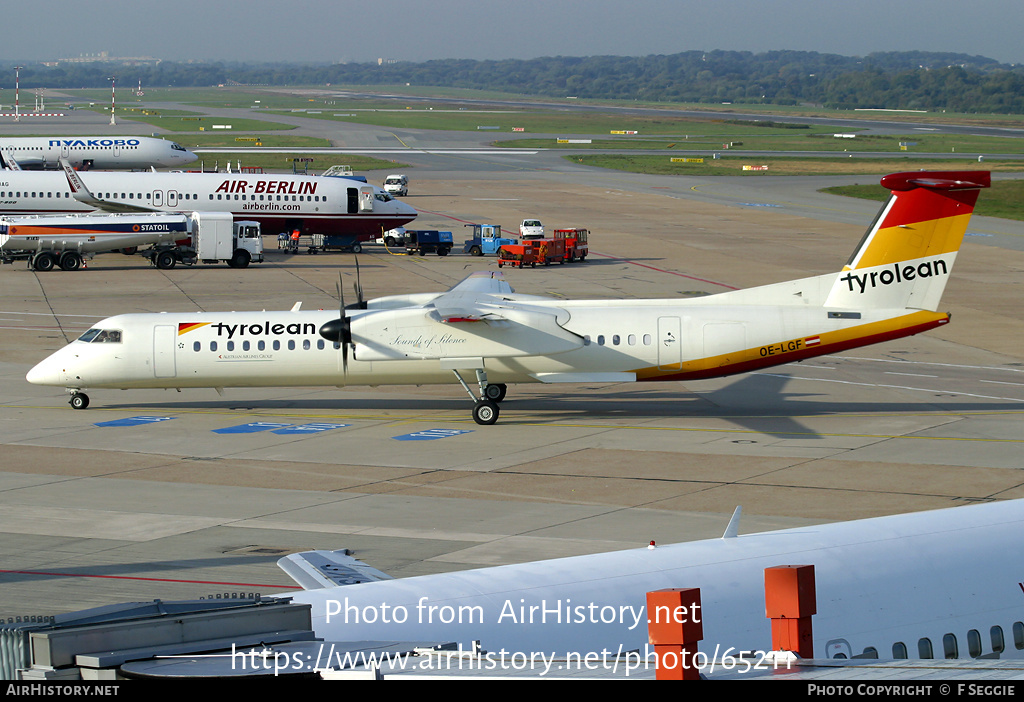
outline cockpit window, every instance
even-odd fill
[[[172,150],[181,151],[185,151],[184,147],[176,143],[172,142],[171,141],[171,146]]]
[[[85,333],[77,340],[87,343],[121,343],[122,339],[122,334],[120,330],[107,330],[96,328],[92,328]]]
[[[392,200],[392,198],[386,192],[382,191],[376,191],[375,194],[375,199],[384,202],[388,202]]]

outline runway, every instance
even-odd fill
[[[741,533],[1023,496],[1024,316],[1019,304],[1024,275],[1020,224],[978,217],[958,258],[941,307],[953,313],[952,324],[925,335],[731,378],[687,383],[511,387],[497,426],[474,425],[468,399],[458,386],[362,388],[154,391],[94,391],[89,411],[72,411],[62,390],[32,386],[23,380],[27,368],[104,317],[123,312],[250,309],[332,308],[339,272],[350,290],[355,270],[350,254],[288,256],[272,250],[263,266],[150,269],[143,259],[98,256],[85,271],[36,273],[18,265],[0,267],[0,550],[0,616],[48,614],[134,599],[178,599],[231,591],[285,592],[295,587],[274,563],[282,554],[313,548],[351,548],[356,556],[396,577],[720,536],[735,505],[744,505]],[[687,179],[611,173],[528,155],[433,156],[425,151],[410,175],[410,203],[421,211],[416,227],[451,229],[460,242],[467,222],[499,223],[511,230],[525,217],[538,217],[549,227],[588,226],[594,255],[586,264],[504,272],[519,292],[569,297],[621,298],[696,295],[826,273],[840,268],[870,221],[876,205],[815,194],[823,179]],[[446,289],[476,269],[497,269],[493,259],[392,256],[378,248],[359,258],[366,296]]]

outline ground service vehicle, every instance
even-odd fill
[[[393,174],[387,176],[384,181],[383,189],[390,194],[398,196],[404,196],[408,195],[408,177],[402,174]]]
[[[340,234],[328,235],[314,234],[311,238],[311,243],[307,250],[307,253],[315,254],[322,251],[325,252],[334,249],[345,251],[358,254],[362,252],[362,247],[358,235],[344,235]]]
[[[451,231],[425,230],[406,230],[406,252],[410,254],[417,253],[422,256],[433,252],[440,256],[446,256],[453,247],[453,236]]]
[[[588,245],[589,230],[582,228],[576,228],[572,229],[565,229],[553,230],[556,235],[561,234],[565,241],[565,260],[572,262],[577,260],[584,261],[589,252]]]
[[[501,226],[486,224],[470,224],[464,226],[473,227],[473,238],[464,241],[463,253],[479,256],[484,255],[496,255],[502,245],[512,245],[518,243],[516,239],[501,237]]]
[[[83,267],[85,259],[98,253],[117,252],[128,254],[141,253],[161,268],[171,268],[178,262],[195,263],[197,258],[206,261],[223,260],[236,267],[244,267],[252,260],[263,261],[263,249],[258,224],[254,222],[234,223],[231,213],[158,213],[65,215],[8,217],[0,219],[0,259],[4,264],[23,259],[36,271],[48,271],[57,266],[64,270],[77,270]],[[192,244],[200,227],[200,220],[206,223],[202,237],[203,246],[202,255],[198,255]],[[248,226],[240,246],[231,246],[233,230]],[[226,229],[229,249],[225,254],[217,245],[224,235],[212,230]]]
[[[4,264],[24,259],[36,271],[48,271],[58,266],[64,270],[77,270],[83,267],[85,259],[100,253],[119,251],[134,253],[138,248],[163,243],[173,246],[175,241],[188,236],[189,219],[186,215],[172,214],[140,214],[94,215],[34,215],[3,217],[0,221],[0,259]]]
[[[264,252],[260,224],[255,221],[234,221],[231,212],[194,212],[185,216],[189,222],[189,236],[176,242],[155,244],[152,248],[138,253],[149,259],[153,265],[160,269],[171,269],[179,262],[191,266],[197,262],[208,263],[226,262],[232,268],[245,268],[252,262],[264,262]]]
[[[522,268],[525,264],[535,268],[538,263],[546,266],[553,262],[564,264],[565,258],[565,241],[564,237],[555,232],[552,239],[529,239],[525,238],[518,244],[504,245],[500,247],[498,262],[499,267],[506,265]]]

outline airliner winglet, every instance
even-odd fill
[[[738,536],[739,524],[742,510],[742,506],[738,505],[735,509],[733,514],[722,537],[724,539],[729,538],[734,538]]]

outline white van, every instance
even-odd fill
[[[408,193],[408,177],[402,174],[393,174],[386,177],[383,185],[383,189],[390,194],[398,196],[406,196]]]

